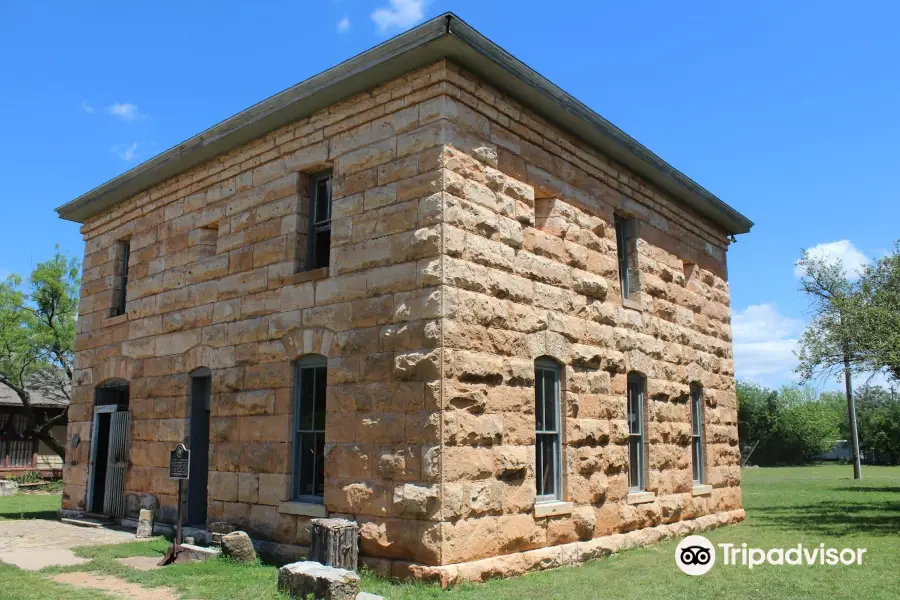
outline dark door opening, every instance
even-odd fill
[[[186,524],[205,528],[207,517],[207,493],[209,462],[209,441],[211,378],[207,369],[191,377],[190,420],[189,438],[190,446],[190,477],[188,483],[187,510]]]
[[[111,380],[97,387],[95,392],[94,427],[92,438],[89,505],[87,509],[91,512],[112,516],[125,516],[125,496],[124,489],[129,461],[130,415],[128,411],[129,399],[129,386],[126,380]]]
[[[111,413],[98,413],[97,418],[97,431],[95,437],[95,457],[92,471],[93,475],[93,484],[90,511],[98,514],[103,513],[107,474]]]

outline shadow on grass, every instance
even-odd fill
[[[0,511],[0,520],[29,520],[38,519],[57,520],[58,516],[57,511],[53,510],[39,511],[26,511],[8,509]]]
[[[768,507],[760,511],[755,517],[761,525],[778,528],[811,531],[826,535],[841,536],[853,534],[883,535],[887,536],[900,534],[900,503],[851,504],[832,501],[826,501],[812,504],[783,507]]]
[[[868,492],[891,493],[900,493],[900,486],[886,487],[864,487],[845,487],[837,488],[836,491],[857,492]]]

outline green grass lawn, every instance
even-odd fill
[[[745,470],[743,489],[747,520],[742,524],[706,533],[713,543],[732,543],[764,548],[797,546],[858,547],[868,548],[862,566],[763,566],[754,568],[722,566],[721,559],[710,573],[698,578],[682,574],[674,564],[675,540],[647,548],[635,549],[579,567],[558,569],[480,585],[465,585],[446,592],[429,585],[397,584],[364,574],[363,589],[389,598],[413,600],[431,598],[459,600],[638,599],[782,599],[813,598],[817,600],[897,598],[900,567],[900,468],[864,467],[865,481],[854,483],[849,466],[822,466],[816,467]],[[275,592],[275,567],[243,566],[220,561],[176,566],[153,572],[137,572],[114,562],[115,557],[162,554],[165,542],[153,542],[81,549],[77,552],[94,562],[67,570],[96,570],[150,586],[167,585],[176,588],[184,598],[284,598]],[[67,588],[8,567],[0,567],[0,596],[6,598],[79,599],[86,596],[61,592]],[[0,498],[0,516],[24,510],[20,504],[13,511],[7,506],[12,499]],[[26,512],[26,516],[40,513],[47,508]],[[19,589],[28,594],[15,595]]]
[[[39,519],[56,519],[61,501],[61,495],[57,494],[27,493],[20,493],[14,496],[0,497],[0,520]]]

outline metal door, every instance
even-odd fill
[[[109,440],[109,444],[103,510],[104,515],[120,517],[125,515],[125,476],[128,464],[128,453],[130,437],[130,413],[126,411],[116,411],[111,414]]]

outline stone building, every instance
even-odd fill
[[[746,218],[449,13],[299,84],[209,129],[58,209],[60,217],[82,223],[85,251],[74,395],[69,417],[63,509],[132,517],[141,506],[156,506],[163,521],[174,520],[176,484],[167,477],[168,452],[182,440],[193,449],[186,505],[188,524],[228,521],[262,540],[303,547],[310,517],[339,514],[359,521],[364,561],[386,574],[432,578],[448,583],[574,562],[624,547],[742,519],[726,251],[731,237],[751,229]]]

